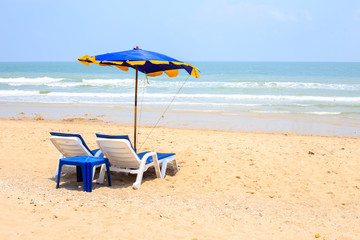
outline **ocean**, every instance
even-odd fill
[[[358,136],[357,123],[360,123],[360,63],[300,62],[190,62],[200,69],[200,78],[189,77],[185,71],[181,71],[178,77],[170,78],[165,75],[146,79],[144,75],[140,74],[138,102],[141,110],[159,112],[159,116],[170,105],[169,112],[197,113],[212,113],[238,120],[235,116],[255,116],[263,118],[290,118],[330,120],[335,124],[352,125],[351,136]],[[130,109],[134,106],[134,85],[135,71],[130,69],[126,73],[116,68],[93,65],[88,67],[78,62],[15,62],[9,63],[1,62],[0,67],[0,104],[12,103],[25,104],[62,104],[93,105],[101,107],[118,106]],[[245,127],[234,130],[254,130]],[[286,131],[291,130],[280,127],[279,131]]]

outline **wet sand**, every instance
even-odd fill
[[[242,112],[208,112],[192,111],[177,109],[169,109],[164,115],[165,106],[161,107],[153,107],[145,106],[138,108],[139,112],[138,117],[141,121],[141,125],[150,127],[155,126],[159,120],[158,126],[177,128],[220,130],[265,133],[285,133],[289,132],[299,134],[330,136],[353,137],[360,138],[360,123],[358,119],[344,118],[340,118],[336,116],[318,116],[295,114],[274,114]],[[0,103],[0,118],[17,118],[21,117],[34,118],[38,113],[45,119],[59,120],[81,118],[92,120],[97,120],[119,124],[133,125],[133,106],[126,106],[119,104],[110,105],[94,104],[84,104],[76,103],[72,104],[58,103],[24,103],[8,102],[6,103]]]

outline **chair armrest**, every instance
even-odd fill
[[[145,154],[142,158],[142,159],[139,160],[143,161],[144,159],[146,163],[146,160],[150,157],[154,157],[155,156],[157,158],[156,152],[149,152]]]
[[[102,153],[103,152],[99,149],[94,155],[94,157],[99,157]]]
[[[160,170],[160,168],[156,152],[148,152],[150,153],[146,153],[142,158],[141,161],[141,165],[145,165],[146,164],[146,160],[150,157],[154,158],[153,159],[153,162],[156,174],[156,175],[158,178],[162,178]]]

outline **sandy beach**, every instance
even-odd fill
[[[63,175],[60,189],[55,189],[56,183],[51,177],[57,166],[58,152],[49,140],[49,131],[80,133],[91,149],[97,148],[94,133],[115,134],[128,134],[132,139],[132,127],[96,121],[77,119],[70,121],[43,120],[40,115],[32,118],[18,117],[0,120],[0,200],[1,204],[0,239],[97,239],[101,237],[109,239],[329,239],[355,240],[360,238],[360,189],[359,138],[333,137],[288,134],[254,133],[176,128],[157,128],[140,151],[153,150],[160,152],[175,152],[181,169],[177,174],[169,167],[166,179],[156,179],[154,169],[146,171],[140,190],[131,189],[136,176],[111,173],[113,186],[94,184],[93,193],[83,192],[82,183],[76,183],[76,173],[68,169]],[[141,141],[150,129],[145,128],[139,137]]]
[[[0,46],[0,240],[257,240],[360,240],[360,0],[336,1],[251,1],[247,0],[165,1],[1,1]],[[64,155],[82,163],[82,179],[75,166],[64,166],[59,176],[57,170],[67,159],[59,161],[62,143],[53,143],[50,132],[80,134],[87,146],[83,152],[72,145]],[[133,153],[126,141],[117,141],[117,146],[106,135],[128,135],[137,152]],[[113,168],[106,174],[97,167],[91,182],[92,165],[105,163]],[[96,134],[103,134],[99,142],[104,154],[99,151]],[[139,164],[130,161],[137,155],[144,160]],[[150,152],[159,152],[161,172],[158,167],[155,154]],[[111,155],[127,158],[116,162]],[[140,173],[139,177],[124,172]],[[148,170],[142,176],[142,167]]]

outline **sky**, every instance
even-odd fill
[[[91,56],[111,52],[128,50],[138,46],[143,49],[162,53],[183,61],[311,61],[360,62],[360,0],[191,0],[173,1],[169,0],[135,1],[108,0],[104,1],[82,0],[63,0],[59,1],[39,0],[0,0],[0,61],[74,61],[79,57],[87,54]]]

